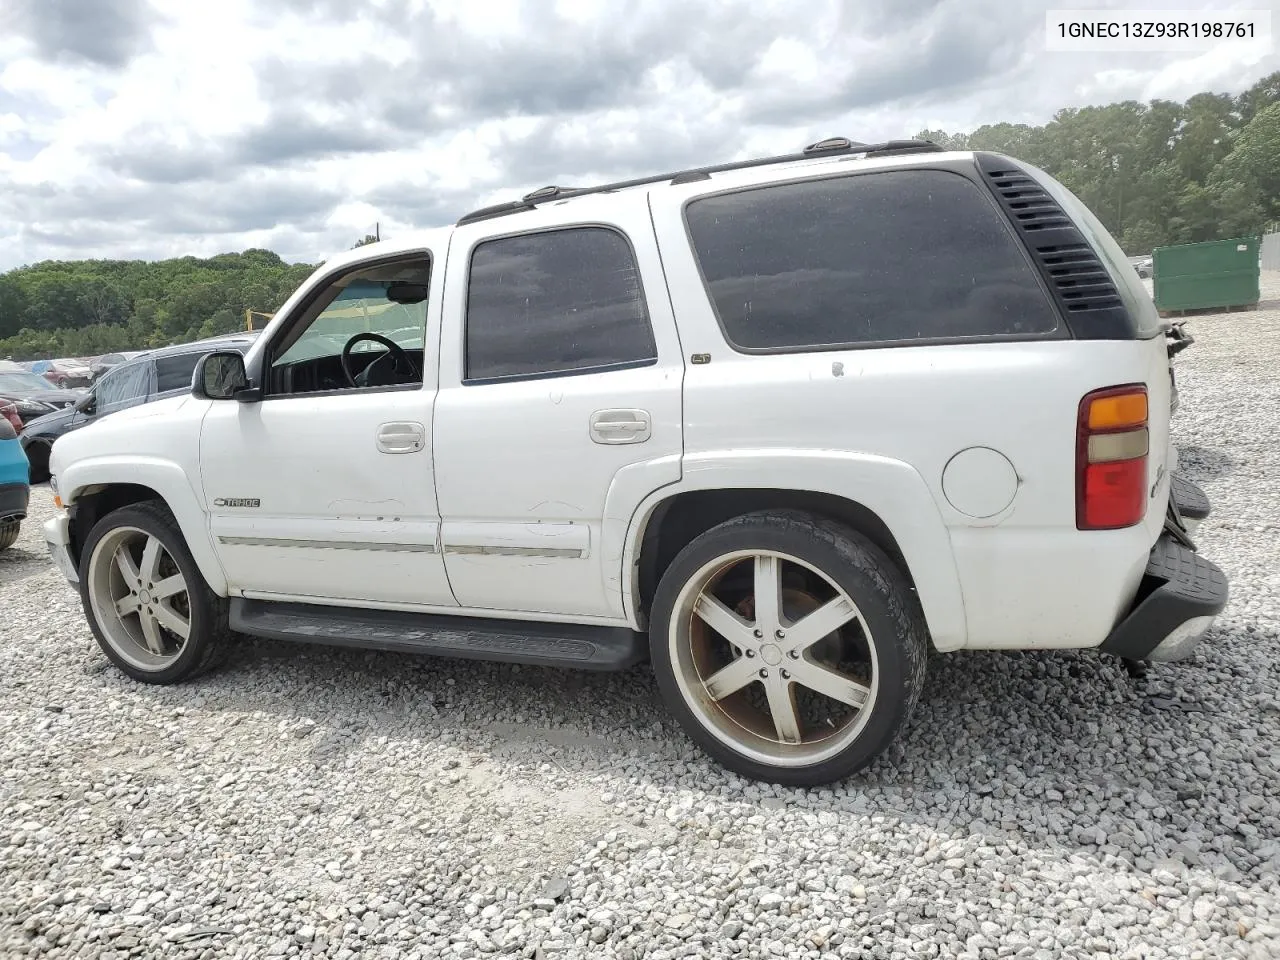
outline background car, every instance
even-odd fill
[[[58,437],[92,423],[113,412],[188,392],[196,364],[202,356],[214,349],[233,349],[245,352],[257,336],[258,332],[247,332],[138,353],[136,357],[117,364],[107,371],[73,404],[34,419],[28,419],[21,435],[21,441],[30,464],[30,481],[40,484],[48,479],[48,457],[53,443]]]
[[[0,418],[0,549],[6,549],[16,542],[22,521],[25,517],[29,502],[28,463],[16,431],[7,419]]]
[[[0,400],[0,419],[4,419],[8,421],[15,431],[21,432],[23,426],[23,422],[16,405],[12,401],[4,400]]]
[[[1151,278],[1153,271],[1153,258],[1149,255],[1129,258],[1131,263],[1141,279]]]
[[[92,382],[92,374],[88,365],[73,359],[37,360],[32,366],[31,371],[41,376],[54,385],[65,388],[88,387]]]
[[[91,374],[95,382],[107,372],[122,363],[145,355],[149,351],[123,351],[125,352],[110,353],[97,358],[90,366]]]
[[[55,387],[42,377],[26,370],[16,363],[0,360],[0,401],[13,403],[17,413],[24,422],[70,407],[86,393],[82,390],[59,389]]]

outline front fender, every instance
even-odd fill
[[[911,465],[895,459],[857,452],[771,449],[714,451],[684,456],[681,479],[652,493],[637,507],[628,529],[621,570],[625,613],[632,625],[639,623],[638,560],[644,533],[654,511],[665,501],[682,493],[721,489],[776,489],[823,493],[853,501],[874,512],[884,522],[898,544],[913,579],[934,645],[940,652],[963,648],[968,637],[963,598],[949,534],[926,482]]]
[[[158,458],[131,456],[126,458],[105,456],[81,459],[62,465],[57,477],[59,495],[68,507],[93,489],[114,484],[138,485],[151,489],[161,497],[173,514],[196,564],[212,590],[219,596],[228,596],[228,583],[209,536],[206,516],[200,506],[201,501],[186,472],[177,464]]]

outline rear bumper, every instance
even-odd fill
[[[1209,514],[1211,510],[1208,498],[1201,488],[1174,472],[1171,476],[1170,498],[1178,513],[1188,534],[1194,534],[1199,525]]]
[[[1192,654],[1227,603],[1229,590],[1225,575],[1217,566],[1197,553],[1185,533],[1191,520],[1198,524],[1209,512],[1208,500],[1199,488],[1175,475],[1171,493],[1169,522],[1150,553],[1137,601],[1111,632],[1099,649],[1125,658],[1158,661],[1180,660]]]
[[[6,483],[0,484],[0,519],[23,519],[26,515],[29,503],[29,488],[25,480],[20,483]]]

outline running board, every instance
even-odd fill
[[[603,671],[623,670],[643,660],[648,653],[644,635],[625,628],[440,615],[231,598],[230,605],[230,629],[240,633],[272,639],[470,659]]]

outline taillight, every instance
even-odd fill
[[[1086,395],[1080,403],[1077,427],[1077,453],[1076,514],[1077,528],[1083,530],[1119,529],[1135,525],[1144,518],[1147,498],[1147,464],[1149,447],[1147,391],[1145,385],[1135,384],[1097,390]]]

